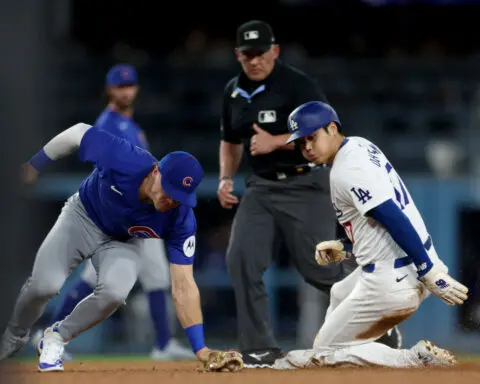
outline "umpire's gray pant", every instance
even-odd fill
[[[112,240],[99,229],[88,216],[77,193],[68,200],[56,222],[38,250],[31,275],[19,294],[9,326],[10,330],[19,337],[24,337],[41,315],[49,299],[58,293],[72,270],[84,260],[90,257],[97,272],[98,279],[94,293],[79,303],[72,312],[60,325],[59,332],[66,342],[110,316],[117,308],[123,304],[137,279],[140,262],[138,241],[121,242]]]
[[[249,177],[245,194],[242,199],[234,220],[227,255],[227,265],[235,291],[240,350],[251,350],[269,348],[278,348],[270,323],[268,307],[268,299],[263,282],[263,274],[270,265],[274,254],[278,249],[278,241],[285,242],[294,264],[307,283],[327,292],[334,283],[343,277],[343,268],[339,266],[320,267],[314,259],[315,246],[318,242],[335,238],[335,214],[330,200],[329,185],[329,173],[327,169],[321,168],[310,173],[276,181],[267,180],[254,175]]]

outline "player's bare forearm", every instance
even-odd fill
[[[290,135],[291,134],[280,134],[282,135],[277,135],[273,136],[275,140],[276,144],[277,150],[293,150],[295,149],[295,145],[292,141],[292,143],[285,144]]]
[[[202,315],[199,290],[193,277],[193,269],[192,265],[183,265],[171,264],[170,268],[172,283],[172,297],[175,305],[177,316],[183,328],[187,328],[193,325],[202,323],[203,319]]]
[[[219,155],[220,171],[220,179],[227,177],[232,177],[235,175],[239,168],[243,153],[243,144],[236,144],[227,142],[222,140],[220,143]]]

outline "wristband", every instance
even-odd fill
[[[29,164],[38,171],[39,170],[48,164],[52,163],[54,161],[48,157],[43,148],[29,160]]]
[[[221,180],[232,180],[234,179],[230,176],[224,176],[219,179]]]
[[[186,334],[192,347],[194,353],[195,353],[204,348],[205,348],[204,333],[204,331],[203,324],[197,324],[186,328],[185,329]]]

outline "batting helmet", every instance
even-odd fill
[[[291,134],[287,141],[289,143],[298,139],[309,135],[321,128],[328,126],[332,122],[334,122],[341,127],[341,124],[337,114],[331,106],[323,102],[317,101],[312,101],[301,105],[291,112],[288,119],[288,129]]]

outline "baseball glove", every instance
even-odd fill
[[[316,249],[315,258],[318,264],[322,266],[326,266],[330,263],[340,263],[347,257],[347,253],[342,242],[337,240],[332,240],[328,241],[324,241],[317,244]]]
[[[226,351],[210,350],[206,358],[201,364],[200,370],[204,372],[237,372],[243,369],[244,365],[242,356],[239,352],[233,351]]]

